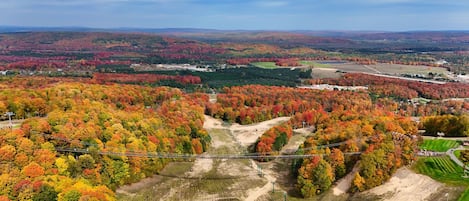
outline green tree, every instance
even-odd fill
[[[58,193],[56,192],[54,188],[48,185],[42,185],[39,193],[34,195],[32,199],[34,201],[56,201],[58,197]]]
[[[282,133],[275,138],[275,141],[273,145],[274,150],[279,151],[281,150],[284,145],[288,142],[287,134],[282,132]]]
[[[75,190],[70,190],[72,191],[69,191],[59,194],[58,199],[58,201],[79,201],[81,196],[81,193],[79,191]]]
[[[83,169],[91,169],[95,168],[95,161],[92,156],[88,154],[84,154],[84,155],[79,156],[78,162],[79,166]]]
[[[317,193],[321,193],[329,189],[334,179],[332,168],[329,163],[328,164],[325,160],[321,159],[318,164],[317,167],[312,170],[312,180],[314,185],[315,183]]]

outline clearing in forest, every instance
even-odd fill
[[[252,160],[248,159],[235,160],[219,159],[197,159],[194,161],[187,161],[173,162],[169,164],[162,170],[160,174],[153,177],[134,184],[122,187],[117,190],[119,200],[127,200],[131,201],[135,200],[255,200],[268,192],[271,188],[270,180],[275,180],[266,170],[262,178],[259,174],[259,170],[256,163]],[[202,154],[209,156],[211,155],[228,154],[237,155],[245,153],[249,144],[255,142],[254,138],[271,127],[289,119],[287,118],[279,118],[251,125],[228,124],[208,116],[207,116],[203,126],[209,133],[212,138],[212,145],[208,151]]]
[[[276,65],[275,62],[254,62],[252,63],[251,64],[251,65],[261,68],[270,69],[274,69],[280,67]]]

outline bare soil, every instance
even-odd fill
[[[289,117],[281,117],[258,123],[247,125],[242,125],[236,124],[236,123],[230,126],[229,128],[233,134],[233,135],[236,139],[236,141],[240,143],[243,146],[249,146],[255,143],[258,138],[265,132],[269,129],[276,125],[278,125],[289,120],[291,118]]]
[[[338,181],[337,182],[334,188],[332,188],[333,194],[337,196],[344,194],[348,192],[351,186],[351,184],[356,172],[358,172],[358,162],[354,167],[352,171],[349,173],[343,178]]]
[[[369,190],[359,194],[355,195],[353,200],[361,200],[361,198],[367,200],[367,198],[379,198],[376,200],[391,201],[396,201],[409,200],[416,201],[435,200],[430,195],[437,194],[441,189],[445,188],[444,184],[438,182],[434,180],[427,176],[419,174],[413,172],[407,168],[401,168],[394,174],[390,180],[382,185]]]

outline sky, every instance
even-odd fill
[[[469,30],[469,1],[465,0],[0,0],[0,25],[13,26],[58,27],[122,28],[199,28],[229,30],[353,30],[386,31],[437,30]]]

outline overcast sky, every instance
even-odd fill
[[[194,28],[260,30],[380,30],[393,31],[416,30],[469,30],[469,0],[463,0],[0,0],[0,25],[29,26],[75,26],[101,28],[118,28],[122,27],[147,28]]]

